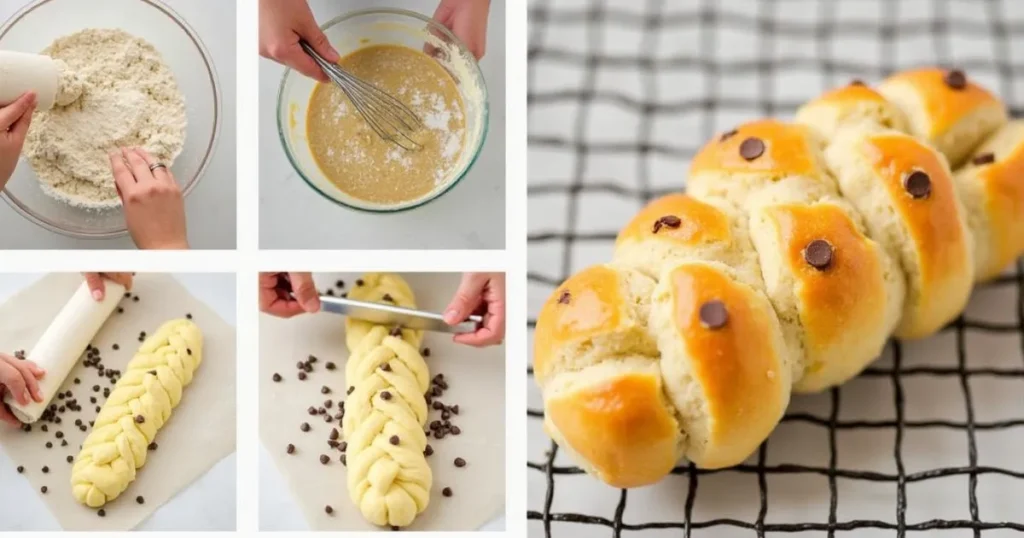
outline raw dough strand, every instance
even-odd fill
[[[346,321],[347,343],[351,354],[346,366],[346,379],[351,391],[347,397],[343,429],[347,443],[348,487],[350,496],[365,518],[376,525],[407,526],[428,506],[432,475],[424,454],[427,440],[423,430],[428,414],[425,395],[430,383],[429,369],[418,349],[421,337],[418,331],[404,330],[399,337],[393,335],[393,328],[351,319]],[[414,298],[407,284],[395,274],[367,274],[348,295],[353,299],[383,302],[414,308]]]
[[[145,341],[126,367],[126,372],[116,384],[96,419],[93,429],[87,437],[72,469],[71,482],[74,497],[83,504],[97,508],[117,498],[136,478],[136,470],[145,465],[148,447],[180,401],[184,387],[189,384],[202,359],[202,333],[192,321],[180,319],[167,322]]]

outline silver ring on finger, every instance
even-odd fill
[[[152,171],[150,172],[155,172],[156,170],[161,168],[166,170],[167,166],[163,163],[157,162],[158,163],[151,164],[148,168]]]

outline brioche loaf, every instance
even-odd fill
[[[1024,252],[1024,121],[1008,122],[1004,105],[958,70],[921,69],[891,76],[875,90],[859,82],[831,91],[800,108],[793,123],[761,119],[717,135],[694,156],[684,194],[670,194],[650,202],[619,232],[611,264],[587,267],[558,286],[541,309],[535,332],[534,373],[544,395],[546,431],[583,469],[615,487],[637,487],[658,481],[683,457],[704,469],[737,465],[754,452],[780,420],[792,391],[813,393],[852,379],[879,355],[890,335],[912,339],[929,336],[957,317],[966,304],[973,282],[992,278]]]

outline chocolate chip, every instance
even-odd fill
[[[433,401],[432,408],[435,410],[441,410],[445,407],[443,403],[439,401],[435,401],[434,403]]]
[[[347,395],[351,395],[353,391],[354,393],[355,388],[354,386],[350,386],[347,390]]]
[[[44,424],[41,426],[41,430],[44,432],[48,432],[48,428],[46,424]]]
[[[97,401],[95,397],[90,397],[90,403],[95,404]]]
[[[288,444],[286,448],[286,453],[289,454],[293,454],[295,451],[295,446],[292,444]]]
[[[77,378],[77,376],[74,380],[74,384],[80,384],[81,382],[80,378]]]
[[[333,289],[327,289],[326,292],[327,295],[332,297],[336,294],[335,293]]]
[[[392,371],[392,369],[389,363],[385,363],[380,366],[381,371],[382,370],[388,372]]]
[[[430,357],[431,351],[429,347],[426,347],[422,349],[421,355],[424,357]]]
[[[344,288],[345,284],[343,280],[337,280],[335,284],[336,287],[339,288]]]
[[[461,433],[461,429],[457,426],[452,426],[451,431],[452,434],[455,435],[460,435]]]
[[[325,511],[327,514],[331,514],[333,513],[333,509],[330,505],[326,505],[325,507]]]
[[[307,373],[304,371],[300,371],[298,374],[298,379],[301,380],[306,380],[307,378]]]
[[[389,333],[390,336],[396,337],[400,337],[402,334],[402,328],[399,326],[394,326]]]
[[[946,73],[943,80],[948,87],[955,90],[963,90],[967,84],[966,74],[962,71],[954,68]]]
[[[336,366],[335,363],[331,362],[327,362],[325,365],[326,369],[329,370],[335,370]]]
[[[460,414],[459,413],[459,405],[457,404],[451,407],[450,406],[450,411],[456,415]]]
[[[564,290],[559,297],[558,302],[560,304],[569,304],[571,300],[571,295],[568,290]]]
[[[995,161],[995,157],[994,153],[989,152],[975,156],[972,160],[972,164],[980,166],[993,163]]]
[[[113,350],[119,350],[119,345],[115,343],[112,347]]]
[[[145,417],[142,415],[137,415],[135,418],[135,422],[139,424],[141,424],[145,422]]]
[[[450,414],[447,410],[442,412],[442,419],[446,420],[450,419]]]
[[[300,426],[300,430],[304,432],[308,432],[310,430],[310,426],[309,424],[304,422]]]
[[[42,486],[40,489],[41,493],[46,494],[48,491],[48,487],[46,486]]]
[[[931,183],[930,178],[927,173],[919,170],[915,170],[905,177],[903,182],[905,190],[915,199],[921,199],[926,198],[930,195],[931,189]]]
[[[443,496],[447,497],[451,497],[453,493],[451,488],[449,487],[444,487],[442,491]]]
[[[427,444],[423,454],[426,456],[431,456],[434,452],[433,447],[429,444]]]
[[[389,439],[390,444],[395,445],[397,446],[400,442],[400,438],[396,435],[392,435]]]
[[[347,466],[347,455],[345,454],[341,454],[339,458],[340,463],[341,463],[346,466]]]
[[[53,446],[52,442],[47,441],[45,445],[47,449],[53,448],[51,447]]]
[[[339,432],[336,428],[332,428],[332,429],[329,435],[329,439],[333,440],[337,440],[339,436]]]
[[[140,495],[136,497],[136,502],[141,505],[145,503],[144,497]]]
[[[833,257],[833,247],[829,242],[823,239],[815,239],[806,246],[803,252],[804,259],[809,265],[819,270],[825,270],[831,265]]]
[[[393,303],[394,301],[393,297],[389,294],[385,293],[382,297],[381,299],[384,301]]]
[[[459,468],[465,467],[466,466],[466,462],[463,458],[459,457],[456,457],[454,461],[454,465]]]
[[[657,234],[663,227],[673,229],[678,229],[681,225],[681,220],[679,217],[672,215],[667,215],[659,218],[654,224],[652,229],[652,233]]]
[[[74,457],[70,455],[69,454],[66,458],[67,463],[73,463],[74,459]]]
[[[101,410],[101,408],[98,404],[95,408],[95,410],[98,414]]]
[[[321,391],[322,394],[328,394],[332,391],[331,390],[328,386],[324,385],[326,386],[322,386]]]
[[[106,513],[104,509],[99,509],[97,513],[100,517],[105,517]],[[137,301],[137,298],[136,299]]]
[[[391,393],[387,391],[382,391],[380,395],[383,400],[387,401],[391,399],[392,397]]]
[[[755,137],[751,137],[744,140],[740,145],[739,150],[740,154],[745,160],[750,161],[754,160],[762,156],[765,150],[765,143],[760,139]]]
[[[856,79],[852,79],[849,83],[850,86],[865,86],[865,84],[862,80],[858,79],[854,78]]]
[[[325,465],[329,463],[330,459],[327,455],[321,454],[319,457],[319,461],[323,464]]]
[[[272,377],[272,380],[275,382],[279,382],[282,380],[282,376],[278,373],[274,373]]]
[[[139,302],[140,298],[138,295],[136,295],[132,298],[134,302]]]
[[[186,315],[186,319],[191,320],[193,319],[193,317],[191,313],[187,313]]]
[[[302,370],[305,368],[306,364],[303,361],[299,361],[296,363],[297,369]]]
[[[720,142],[724,142],[739,133],[737,129],[732,129],[722,134],[720,138]]]
[[[24,472],[24,467],[22,466],[18,466],[17,468],[17,472],[20,474]]]
[[[95,392],[99,392],[100,388],[99,385],[94,385],[92,389]]]
[[[728,318],[728,314],[724,304],[718,300],[711,300],[701,305],[699,312],[699,316],[701,323],[705,328],[713,330],[721,328],[727,323]]]
[[[323,420],[328,423],[332,422],[333,418],[329,415],[324,415]]]
[[[347,449],[347,441],[341,441],[338,446],[338,450],[344,453]]]
[[[357,279],[356,281],[356,285],[360,287],[364,285],[364,281],[361,279]]]
[[[148,445],[148,450],[154,451],[158,449],[158,444],[155,442],[153,442]]]
[[[332,408],[333,404],[332,400],[328,400],[330,399],[324,401],[324,407],[328,409]]]
[[[311,406],[307,409],[308,414],[312,416],[314,416],[317,414],[317,410],[315,407]]]
[[[43,473],[48,473],[49,471],[49,467],[47,466],[45,466],[41,469]]]
[[[192,354],[192,352],[190,348],[186,348],[187,354],[191,356]]]

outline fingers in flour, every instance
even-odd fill
[[[133,191],[134,191],[137,185],[136,181],[132,173],[124,159],[121,151],[116,150],[109,153],[109,157],[118,193],[124,202]]]
[[[30,115],[36,104],[37,99],[35,92],[27,92],[12,103],[4,107],[0,107],[0,131],[13,131],[12,127],[26,115]]]
[[[152,167],[160,161],[154,158],[145,150],[141,148],[134,148],[134,152],[143,159],[147,166],[152,172],[155,179],[174,183],[174,178],[167,167],[160,167],[153,170]]]
[[[155,180],[153,173],[149,168],[149,164],[145,160],[138,152],[133,149],[126,148],[122,148],[122,153],[131,171],[135,178],[137,183],[141,183]]]

